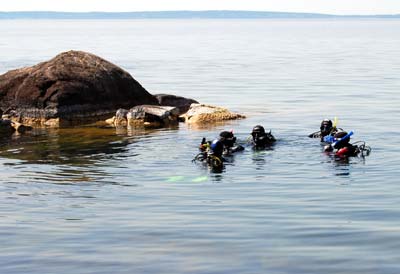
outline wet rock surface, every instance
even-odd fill
[[[179,109],[176,107],[161,106],[147,105],[134,106],[131,110],[119,109],[116,114],[113,118],[107,120],[106,122],[115,126],[123,126],[127,125],[132,126],[145,126],[158,127],[174,125],[178,124],[179,113]]]
[[[60,54],[48,61],[33,66],[10,71],[0,76],[0,109],[11,117],[15,121],[25,124],[39,126],[59,126],[92,122],[112,116],[117,109],[130,107],[143,104],[152,105],[158,105],[158,100],[145,90],[130,74],[111,63],[95,55],[80,51],[69,51]]]
[[[183,116],[186,122],[190,124],[198,124],[214,122],[218,122],[228,120],[232,120],[245,118],[245,116],[240,114],[234,113],[224,108],[215,106],[200,104],[192,104],[187,112]]]
[[[198,104],[196,100],[179,96],[168,94],[156,94],[155,97],[158,101],[161,106],[173,106],[178,108],[179,109],[179,113],[180,115],[186,113],[189,109],[191,104],[195,103]]]
[[[15,129],[12,125],[12,124],[11,120],[4,119],[0,119],[0,134],[9,134],[14,132],[15,130]]]

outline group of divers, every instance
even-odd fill
[[[358,141],[354,143],[350,143],[350,138],[353,134],[353,131],[346,132],[341,128],[337,128],[337,118],[335,118],[333,123],[330,119],[324,119],[321,123],[319,131],[309,134],[308,137],[313,138],[319,138],[322,144],[324,144],[324,151],[333,155],[338,160],[348,159],[350,157],[354,157],[359,156],[363,157],[369,155],[371,151],[370,147],[366,145],[364,141]],[[218,170],[223,168],[223,163],[227,161],[225,157],[244,150],[244,146],[236,143],[237,138],[234,135],[232,131],[222,131],[217,139],[211,141],[207,141],[206,138],[203,138],[199,147],[200,152],[195,157],[192,161],[197,161],[205,163],[213,169]],[[248,142],[253,149],[259,150],[267,149],[273,146],[277,139],[272,135],[271,131],[266,132],[263,126],[257,124],[252,130],[251,135],[248,139]]]

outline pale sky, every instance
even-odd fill
[[[0,11],[71,11],[77,12],[90,11],[105,11],[109,12],[122,11],[152,11],[175,10],[243,10],[266,11],[308,12],[315,13],[342,14],[400,14],[400,0],[0,0]]]

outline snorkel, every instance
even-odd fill
[[[332,141],[331,140],[330,144],[326,145],[324,148],[325,151],[333,151],[333,149],[337,149],[341,147],[341,145],[349,139],[354,133],[355,132],[351,131],[341,138],[334,138],[334,136],[330,136]],[[325,141],[325,138],[324,139]]]
[[[337,126],[338,120],[336,116],[334,119],[333,126],[333,128],[336,128]]]
[[[343,137],[338,139],[333,143],[332,142],[332,147],[335,148],[339,148],[341,144],[348,140],[354,133],[353,131],[350,131],[348,134]]]

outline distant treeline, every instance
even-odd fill
[[[276,12],[244,11],[227,11],[222,10],[218,11],[160,11],[138,12],[49,12],[45,11],[23,12],[0,12],[0,19],[256,19],[281,18],[285,19],[296,18],[362,18],[400,18],[400,14],[388,15],[335,15],[312,13],[298,13]]]

